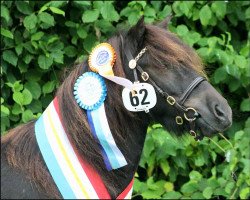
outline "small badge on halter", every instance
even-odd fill
[[[127,88],[124,88],[122,92],[122,95],[123,103],[126,109],[133,112],[138,112],[142,111],[149,112],[149,109],[153,108],[156,104],[157,100],[156,93],[154,88],[151,84],[145,83],[136,83],[134,84],[134,88],[132,91]]]
[[[114,64],[116,58],[115,51],[111,45],[107,43],[100,43],[102,44],[97,45],[92,51],[89,57],[88,63],[91,70],[100,74],[113,76],[114,74],[112,68]]]
[[[77,102],[80,107],[86,110],[95,110],[101,106],[105,99],[107,94],[107,91],[104,79],[98,74],[97,74],[93,72],[86,72],[78,78],[74,86],[74,96]]]

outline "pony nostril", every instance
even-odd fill
[[[214,112],[217,117],[221,119],[224,119],[225,118],[225,114],[221,108],[217,105],[216,104],[214,111],[216,112]]]

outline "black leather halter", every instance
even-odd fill
[[[124,47],[124,43],[122,35],[120,35],[121,41],[121,46],[125,53],[125,55],[129,62],[134,60],[135,66],[133,70],[135,81],[138,81],[137,74],[137,70],[141,73],[141,78],[145,81],[147,81],[152,84],[155,88],[161,95],[166,101],[169,105],[173,106],[183,114],[183,117],[178,115],[176,116],[175,120],[178,125],[182,125],[183,123],[183,118],[188,121],[190,125],[190,129],[189,133],[196,139],[194,140],[200,140],[204,137],[197,134],[195,130],[195,120],[199,117],[201,116],[199,114],[194,108],[190,107],[186,107],[185,108],[184,103],[189,96],[192,92],[201,82],[206,80],[205,78],[200,76],[194,79],[194,80],[187,88],[179,99],[179,101],[176,100],[173,96],[169,95],[166,91],[162,90],[150,76],[140,66],[137,61],[142,55],[146,50],[144,47],[143,52],[140,56],[141,51],[138,55],[138,59],[135,59],[132,55],[129,49],[125,48]]]

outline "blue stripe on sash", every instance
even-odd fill
[[[76,199],[76,197],[64,175],[51,148],[45,132],[43,116],[41,116],[37,121],[35,124],[35,132],[37,141],[41,152],[48,168],[57,186],[63,197],[63,198],[68,199]]]
[[[113,169],[116,169],[122,167],[127,164],[127,163],[124,157],[116,145],[110,130],[108,124],[105,124],[107,125],[102,127],[101,123],[108,123],[107,118],[105,119],[101,119],[101,115],[105,116],[106,117],[104,105],[103,105],[96,110],[91,111],[90,113],[93,125],[95,129],[95,133],[106,154]],[[103,127],[107,127],[104,131],[103,128]]]
[[[102,145],[100,144],[102,143],[99,143],[100,149],[101,147],[101,152],[104,159],[105,164],[108,171],[110,171],[112,168],[106,153]],[[91,130],[92,133],[97,140],[98,138],[96,134],[96,131],[92,120],[91,111],[88,111],[87,109],[87,114],[88,120]]]

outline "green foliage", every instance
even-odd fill
[[[121,1],[71,1],[1,1],[1,89],[2,93],[1,102],[1,133],[4,134],[9,129],[27,121],[38,118],[53,98],[56,88],[58,88],[63,67],[71,66],[74,62],[81,63],[90,52],[93,46],[109,37],[117,30],[127,28],[136,23],[143,14],[147,24],[162,20],[172,12],[173,18],[169,26],[170,30],[178,35],[185,43],[195,48],[204,61],[211,82],[226,98],[233,109],[234,119],[233,126],[224,134],[229,138],[229,142],[216,136],[212,140],[206,139],[199,143],[195,142],[192,138],[185,138],[179,141],[171,136],[158,125],[154,125],[149,128],[142,157],[134,186],[134,196],[140,195],[144,198],[155,198],[174,199],[179,198],[206,199],[219,197],[230,198],[249,198],[250,177],[249,173],[250,159],[249,152],[250,114],[250,60],[249,56],[250,50],[250,3],[246,1],[239,2],[209,1],[175,1],[171,3],[160,1],[133,1],[129,2]],[[232,174],[236,174],[237,180],[232,178]]]

